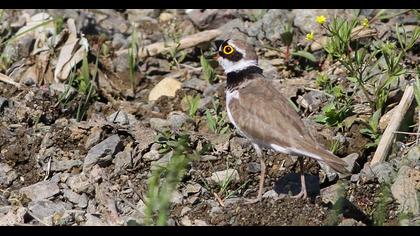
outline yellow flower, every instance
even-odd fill
[[[326,21],[326,17],[323,15],[318,16],[316,18],[316,22],[319,24],[324,24]]]
[[[311,32],[306,35],[306,40],[311,41],[315,40],[314,39],[314,32]]]
[[[369,20],[367,18],[363,18],[365,19],[361,20],[361,25],[366,28],[369,27]]]

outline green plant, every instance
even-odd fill
[[[131,86],[133,94],[135,94],[136,82],[136,75],[135,75],[138,62],[138,37],[136,27],[133,27],[133,32],[131,36],[131,40],[130,45],[128,49],[128,53],[129,75],[131,83]]]
[[[337,154],[343,149],[343,146],[341,142],[339,141],[341,140],[334,139],[330,142],[330,145],[329,149],[332,153]]]
[[[145,214],[145,225],[166,225],[169,213],[170,201],[173,192],[181,180],[185,173],[186,167],[191,160],[199,155],[193,148],[190,143],[189,135],[185,134],[173,134],[167,131],[158,136],[158,143],[162,144],[161,152],[166,153],[172,151],[174,152],[168,163],[163,165],[160,165],[156,168],[152,170],[151,176],[148,180],[148,187]]]
[[[330,126],[336,126],[340,128],[342,128],[344,119],[350,115],[352,111],[352,107],[350,103],[347,102],[343,103],[335,101],[333,101],[328,104],[322,108],[322,114],[316,116],[315,120],[320,123],[329,125]]]
[[[211,84],[213,84],[217,78],[217,75],[214,69],[213,69],[208,61],[203,54],[200,56],[200,60],[201,66],[203,70],[203,75],[205,80]]]
[[[164,45],[169,48],[166,55],[170,61],[172,67],[175,66],[179,71],[180,67],[180,63],[185,59],[186,55],[186,53],[182,50],[180,50],[180,41],[182,33],[179,27],[179,23],[175,20],[177,19],[175,18],[169,22],[164,28],[163,34],[164,40]]]
[[[194,97],[190,95],[186,95],[183,99],[186,104],[187,104],[188,110],[188,115],[193,118],[195,118],[198,110],[199,106],[201,100],[200,95],[195,95]]]
[[[216,187],[212,186],[208,183],[206,179],[200,176],[203,183],[207,191],[212,193],[223,202],[225,200],[235,196],[239,193],[239,191],[245,187],[250,181],[250,180],[245,181],[245,182],[235,189],[233,189],[233,183],[234,171],[232,171],[228,174],[227,178],[224,178],[221,182],[219,178]],[[237,167],[237,163],[234,164],[236,165],[232,168],[229,161],[229,157],[226,162],[226,167],[225,171],[229,170],[230,169],[236,170],[238,166]]]
[[[289,61],[290,57],[290,48],[292,44],[294,35],[293,28],[290,22],[289,24],[285,24],[283,28],[283,31],[280,36],[281,36],[281,39],[284,45],[286,45],[285,60],[287,62]]]
[[[80,121],[84,118],[89,105],[92,101],[96,99],[97,95],[95,87],[91,81],[91,78],[96,78],[98,70],[98,57],[96,57],[95,67],[93,71],[90,71],[89,66],[88,58],[86,53],[82,61],[82,65],[80,69],[80,74],[74,78],[72,86],[78,89],[78,93],[82,98],[78,105],[76,116],[76,121]]]
[[[255,10],[251,12],[248,16],[249,18],[252,22],[256,22],[262,18],[265,13],[269,10],[265,9],[257,9],[259,10]],[[256,12],[257,11],[259,12]]]
[[[376,147],[379,143],[381,136],[381,134],[379,128],[379,122],[381,115],[381,110],[377,110],[370,118],[366,125],[367,125],[367,128],[364,128],[359,131],[364,135],[368,136],[373,142],[368,142],[370,143],[366,144],[366,148]]]
[[[222,108],[220,104],[218,99],[213,99],[212,102],[213,108],[209,109],[206,110],[205,113],[208,126],[211,131],[217,134],[222,134],[226,133],[229,129],[229,125],[226,121],[226,113]]]
[[[374,204],[376,205],[372,215],[373,220],[373,224],[377,226],[381,226],[384,225],[386,219],[388,214],[390,205],[392,202],[392,195],[389,184],[381,184],[379,190],[379,197],[378,201]]]
[[[56,34],[59,34],[63,29],[64,21],[64,17],[62,16],[58,16],[54,17],[54,22],[55,30]]]
[[[352,30],[357,26],[357,20],[353,19],[349,21],[340,18],[336,18],[329,24],[321,24],[328,32],[328,39],[324,48],[330,55],[336,58],[340,58],[343,55],[348,55],[351,50],[350,46],[351,36]]]

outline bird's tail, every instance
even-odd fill
[[[347,163],[329,151],[320,146],[316,145],[305,145],[305,151],[295,150],[294,151],[295,153],[313,158],[319,161],[321,161],[325,163],[335,171],[346,175],[351,174],[349,170],[346,169],[347,165]]]

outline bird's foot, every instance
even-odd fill
[[[306,199],[307,197],[307,192],[303,190],[301,190],[300,193],[296,194],[298,195],[291,196],[291,198],[298,199]]]
[[[249,199],[245,199],[245,204],[248,204],[246,205],[250,204],[254,204],[260,202],[262,199],[262,197],[257,197],[255,198]]]

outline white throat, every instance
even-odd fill
[[[226,59],[220,57],[218,61],[219,61],[219,64],[224,68],[225,72],[225,74],[227,74],[231,72],[240,71],[248,67],[253,66],[257,66],[257,64],[258,64],[256,60],[247,60],[241,59],[241,60],[237,62],[233,62]]]

